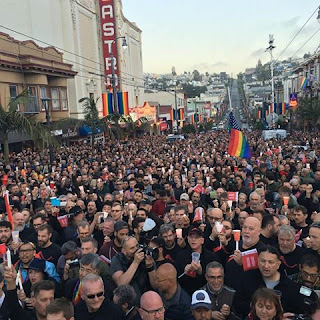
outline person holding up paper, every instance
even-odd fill
[[[257,218],[253,217],[248,217],[245,221],[242,230],[242,240],[239,244],[239,250],[235,250],[233,256],[232,255],[226,265],[226,284],[231,287],[238,291],[241,285],[240,281],[243,271],[242,260],[242,256],[241,252],[243,251],[265,247],[264,243],[260,241],[261,223]]]
[[[204,235],[200,228],[191,228],[188,234],[188,240],[189,246],[179,253],[175,262],[177,268],[180,285],[191,295],[194,291],[205,285],[204,284],[206,283],[204,275],[205,267],[208,263],[212,261],[216,261],[220,262],[218,255],[204,248]]]

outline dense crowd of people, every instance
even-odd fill
[[[242,319],[256,320],[320,319],[320,255],[320,142],[316,134],[298,132],[282,140],[263,140],[260,132],[245,133],[253,154],[250,159],[238,159],[227,154],[229,133],[222,130],[213,132],[187,136],[185,140],[167,141],[165,136],[145,136],[118,143],[111,141],[94,147],[77,144],[55,150],[55,160],[50,164],[48,152],[29,149],[10,154],[10,163],[6,165],[0,152],[0,255],[2,263],[0,270],[0,319],[72,320],[105,319],[231,320]],[[11,224],[9,210],[14,218]]]

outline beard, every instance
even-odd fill
[[[16,231],[22,232],[24,230],[25,226],[25,225],[22,226],[20,225],[16,226],[15,226],[14,230],[15,228],[15,232]]]

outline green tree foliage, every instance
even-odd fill
[[[318,98],[316,97],[312,97],[314,98],[303,98],[299,100],[298,107],[297,112],[296,110],[297,115],[296,119],[305,127],[306,125],[310,128],[311,128],[317,123],[320,118],[320,102]]]
[[[44,143],[54,145],[58,145],[57,139],[51,135],[51,131],[50,127],[43,125],[43,123],[37,120],[35,115],[27,116],[17,110],[17,104],[27,104],[29,100],[28,92],[29,91],[25,90],[13,100],[9,104],[6,109],[0,105],[0,137],[2,138],[4,146],[4,153],[5,161],[8,165],[9,161],[9,133],[16,132],[27,135],[36,143]]]
[[[199,97],[201,93],[205,93],[207,91],[207,87],[205,86],[196,87],[192,85],[188,84],[184,84],[183,86],[183,90],[188,98],[190,98]]]

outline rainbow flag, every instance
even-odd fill
[[[170,120],[173,121],[175,120],[175,110],[171,109],[170,114]]]
[[[252,155],[252,153],[250,147],[243,134],[241,130],[231,129],[229,144],[228,149],[228,154],[232,155],[233,156],[250,159]]]
[[[129,115],[129,109],[128,96],[128,92],[119,92],[117,93],[118,101],[118,106],[119,114],[122,115]]]
[[[281,114],[284,115],[285,115],[287,109],[287,105],[284,101],[281,105]]]
[[[113,97],[112,93],[102,93],[103,112],[103,114],[104,118],[105,117],[113,113]]]
[[[251,158],[252,154],[251,150],[241,130],[239,130],[239,127],[234,116],[233,116],[232,112],[230,112],[229,117],[229,122],[231,131],[230,132],[230,138],[228,148],[228,153],[232,156],[240,157],[245,158]]]
[[[261,119],[261,110],[259,108],[258,113],[258,119]]]
[[[302,77],[300,87],[300,89],[304,91],[306,88],[308,81],[309,80],[305,77]]]
[[[184,109],[182,108],[178,110],[178,120],[179,120],[183,121],[184,119]]]
[[[274,112],[274,104],[272,103],[270,103],[269,108],[269,114]]]

